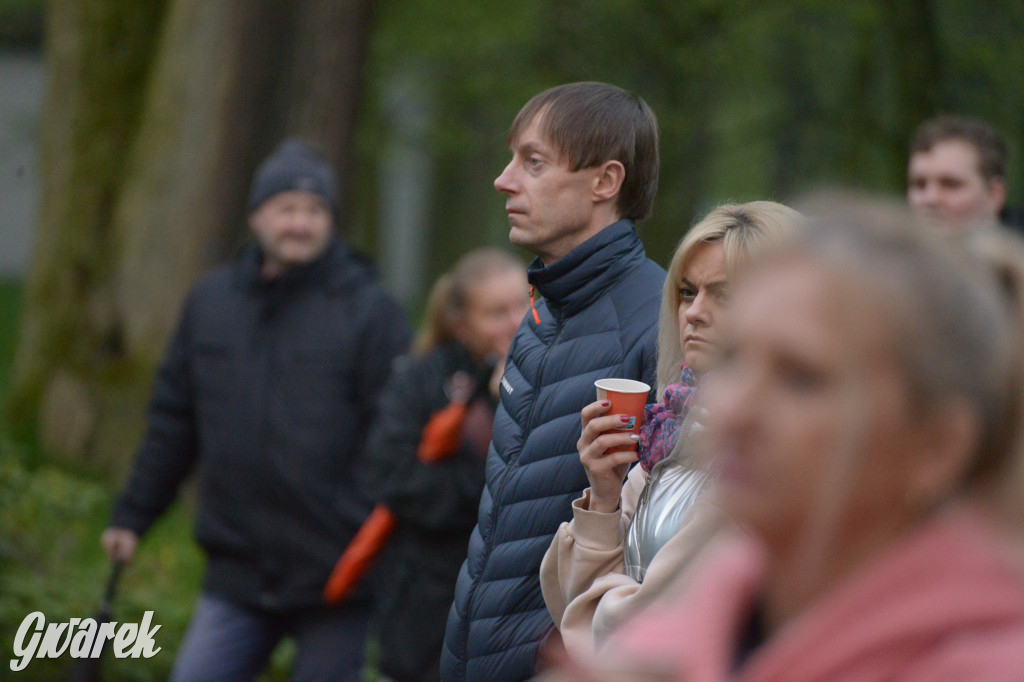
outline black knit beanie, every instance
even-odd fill
[[[298,138],[289,138],[280,144],[277,149],[260,164],[255,173],[251,184],[247,208],[250,213],[276,194],[291,190],[305,191],[318,195],[329,207],[334,215],[337,216],[338,202],[335,173],[330,164],[316,148],[306,141]]]

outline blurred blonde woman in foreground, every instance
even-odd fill
[[[724,331],[727,358],[705,384],[707,445],[716,477],[712,493],[746,533],[726,531],[706,549],[675,594],[623,626],[604,646],[602,664],[590,671],[592,679],[670,679],[757,682],[1024,680],[1024,575],[1018,517],[1005,478],[1020,475],[1018,435],[1021,405],[1020,261],[1007,258],[994,282],[992,251],[982,264],[959,247],[917,227],[903,210],[861,202],[816,219],[807,234],[784,245],[748,270],[737,286]]]

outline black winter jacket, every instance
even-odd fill
[[[571,503],[588,484],[576,449],[582,408],[596,399],[594,381],[604,377],[634,378],[655,385],[657,319],[665,271],[647,258],[631,221],[623,220],[613,224],[547,268],[535,260],[528,277],[546,299],[537,309],[540,325],[528,314],[513,340],[501,385],[501,402],[496,415],[478,521],[457,583],[455,600],[449,615],[442,658],[442,677],[446,682],[523,680],[534,676],[539,645],[554,627],[543,601],[538,576],[540,563],[560,523],[571,518]]]
[[[175,498],[179,485],[194,466],[198,471],[197,539],[208,556],[204,590],[241,603],[274,612],[322,604],[321,592],[330,571],[372,507],[363,480],[356,479],[366,433],[374,417],[377,395],[387,378],[393,360],[408,344],[408,330],[401,307],[375,282],[372,268],[336,239],[318,260],[270,281],[259,278],[260,252],[254,245],[236,261],[201,278],[188,297],[175,334],[155,380],[146,432],[125,490],[115,507],[111,524],[142,534]]]
[[[441,345],[423,357],[402,357],[381,396],[378,415],[366,445],[374,478],[373,489],[396,518],[396,527],[373,571],[378,595],[375,618],[380,648],[378,664],[382,673],[399,682],[437,680],[446,616],[454,595],[455,584],[476,519],[476,512],[484,482],[484,465],[495,407],[487,386],[494,366],[474,362],[468,350],[456,341]],[[449,384],[456,373],[463,373],[476,384],[475,396],[469,403],[472,415],[464,421],[465,428],[482,430],[483,439],[463,437],[461,447],[448,458],[427,464],[418,461],[417,451],[424,428],[432,416],[450,404]]]

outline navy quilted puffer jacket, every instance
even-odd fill
[[[655,385],[657,318],[665,271],[647,257],[631,221],[621,220],[605,229],[547,268],[536,260],[529,270],[529,280],[546,299],[537,306],[539,325],[529,313],[513,339],[501,386],[501,404],[497,411],[477,523],[470,540],[467,559],[460,572],[454,603],[449,614],[442,661],[442,677],[446,682],[523,680],[534,676],[539,645],[554,627],[541,596],[538,572],[543,557],[559,524],[571,518],[571,503],[588,484],[575,446],[580,434],[580,410],[595,399],[594,380],[604,377],[634,378]]]

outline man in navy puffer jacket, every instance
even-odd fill
[[[641,98],[603,83],[572,83],[547,90],[528,102],[514,121],[507,140],[513,158],[494,184],[506,197],[511,241],[539,256],[529,268],[529,281],[544,298],[525,317],[510,348],[486,468],[486,485],[448,622],[442,659],[442,677],[446,682],[524,680],[536,674],[540,646],[555,628],[541,596],[538,570],[558,524],[571,518],[571,503],[588,484],[576,450],[582,407],[595,400],[594,380],[604,377],[625,377],[655,383],[657,318],[664,270],[647,258],[633,223],[649,214],[657,188],[658,144],[655,116]]]

